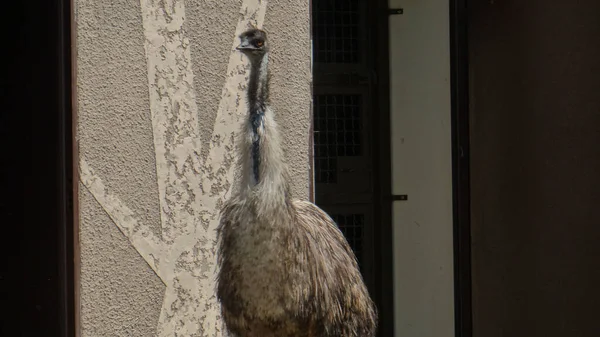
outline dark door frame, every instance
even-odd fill
[[[73,233],[73,194],[72,101],[73,97],[71,76],[73,71],[71,49],[72,20],[72,5],[70,0],[36,0],[28,2],[13,1],[7,3],[3,11],[3,36],[6,52],[0,87],[3,104],[0,113],[0,136],[3,156],[0,167],[0,175],[3,197],[0,206],[3,228],[1,247],[6,258],[0,273],[0,309],[2,316],[0,335],[39,336],[75,336],[74,248],[76,237]]]
[[[449,12],[450,20],[451,90],[451,100],[453,215],[455,328],[455,337],[472,337],[471,272],[470,194],[469,119],[468,67],[467,0],[450,0]],[[389,123],[390,118],[389,67],[389,9],[387,0],[379,0],[373,15],[376,21],[375,36],[369,36],[375,44],[378,61],[376,65],[377,82],[376,89],[376,100],[377,118],[373,123],[380,131],[374,145],[374,155],[378,164],[374,169],[379,178],[375,193],[378,198],[375,203],[380,225],[376,235],[380,241],[375,273],[382,290],[375,295],[379,305],[381,325],[379,331],[379,336],[394,336],[393,279],[393,269],[388,267],[393,265],[392,219],[391,200],[391,151]]]
[[[468,40],[467,29],[468,25],[467,6],[467,0],[450,0],[450,37],[451,59],[451,98],[453,190],[454,273],[455,301],[455,337],[472,337],[471,263],[470,199],[469,112],[468,73]]]
[[[394,337],[394,306],[393,251],[392,184],[390,106],[389,25],[389,9],[388,0],[377,0],[375,6],[370,6],[370,23],[374,28],[370,30],[369,38],[375,51],[374,69],[375,73],[375,82],[373,86],[373,111],[377,111],[373,116],[373,155],[375,164],[373,168],[373,174],[377,176],[374,186],[374,222],[379,224],[375,227],[374,238],[378,245],[374,251],[374,270],[376,289],[374,296],[379,312],[379,322],[378,337]]]
[[[58,171],[58,198],[60,207],[58,216],[59,228],[58,236],[59,248],[59,268],[60,300],[59,307],[61,320],[60,325],[61,336],[77,336],[78,317],[75,305],[78,301],[75,283],[77,276],[75,272],[79,256],[75,254],[75,249],[78,238],[75,234],[74,228],[75,220],[79,215],[75,211],[74,206],[77,202],[75,193],[77,184],[74,174],[76,165],[75,161],[74,132],[75,123],[74,118],[75,86],[73,80],[75,72],[74,63],[73,37],[75,33],[73,22],[73,0],[55,0],[57,4],[56,8],[57,26],[56,30],[58,59],[57,69],[58,73],[57,80],[59,109],[58,132],[59,136]]]

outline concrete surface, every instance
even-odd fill
[[[83,336],[151,336],[155,334],[164,292],[165,286],[112,222],[106,213],[89,192],[81,185],[80,194],[80,206],[83,211],[80,220],[81,234],[80,238],[83,249],[81,256],[81,311]]]

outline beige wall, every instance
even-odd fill
[[[80,162],[79,222],[81,259],[80,282],[80,331],[82,336],[221,336],[221,328],[214,293],[214,230],[217,222],[216,213],[233,180],[231,138],[244,114],[244,101],[238,102],[245,80],[246,61],[232,49],[238,34],[252,21],[270,32],[272,51],[272,101],[284,135],[287,154],[292,168],[294,193],[298,197],[307,197],[309,180],[310,54],[309,10],[307,1],[262,0],[224,1],[77,0],[75,4],[77,51],[77,140]]]
[[[395,201],[393,207],[394,257],[395,334],[404,337],[454,337],[453,247],[450,86],[449,23],[449,2],[445,0],[430,0],[408,1],[392,0],[389,6],[393,8],[404,8],[405,14],[390,17],[391,120],[392,144],[393,194],[408,194],[408,201]]]

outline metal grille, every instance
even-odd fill
[[[359,156],[361,153],[361,96],[352,94],[354,95],[316,95],[314,101],[314,136],[315,158],[315,179],[317,183],[337,183],[337,156]]]
[[[364,218],[365,218],[363,214],[349,214],[347,215],[335,214],[330,216],[336,223],[344,235],[346,239],[350,245],[356,256],[360,267],[362,265],[363,239]]]
[[[316,62],[325,63],[357,63],[359,60],[359,35],[360,13],[358,0],[321,0],[313,2],[314,42],[314,56]]]

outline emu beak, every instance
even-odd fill
[[[244,41],[237,47],[235,48],[239,51],[243,51],[256,49],[253,46],[246,41]]]

